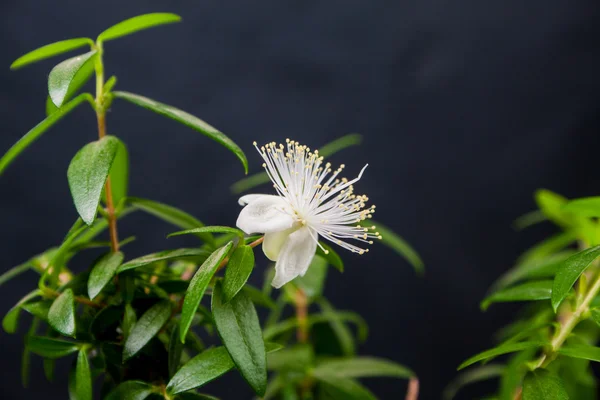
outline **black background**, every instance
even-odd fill
[[[332,271],[326,293],[338,308],[356,310],[368,320],[372,334],[359,353],[388,357],[413,368],[421,379],[422,399],[438,399],[444,386],[455,376],[455,368],[464,358],[491,345],[491,334],[514,314],[516,307],[498,306],[483,314],[477,306],[488,286],[526,248],[552,230],[542,226],[523,233],[514,233],[510,221],[533,208],[532,191],[542,186],[571,197],[598,194],[598,110],[600,103],[600,4],[596,0],[569,2],[556,0],[484,2],[476,0],[366,1],[81,1],[4,0],[0,6],[0,148],[2,152],[44,117],[47,74],[60,57],[11,73],[7,67],[18,56],[43,44],[72,37],[93,36],[120,20],[145,12],[170,11],[183,15],[184,23],[142,32],[105,44],[107,75],[117,74],[119,89],[135,92],[187,110],[224,131],[248,153],[252,173],[259,171],[261,161],[250,143],[296,139],[314,148],[352,131],[364,134],[364,145],[334,156],[333,161],[347,164],[347,175],[355,175],[367,161],[371,165],[357,188],[378,205],[375,217],[403,235],[426,260],[426,277],[417,278],[408,264],[384,247],[374,246],[368,256],[356,257],[344,252],[348,270],[342,275]],[[109,133],[120,136],[129,146],[132,169],[130,194],[180,206],[209,224],[234,224],[239,208],[228,186],[242,176],[242,167],[231,153],[192,130],[130,104],[116,101],[108,117]],[[89,108],[84,105],[37,141],[0,179],[2,271],[59,242],[76,217],[66,181],[67,164],[79,148],[96,137],[95,120]],[[39,360],[35,358],[32,388],[24,391],[18,382],[22,336],[1,334],[2,398],[66,398],[66,381],[62,375],[53,386],[44,381]],[[185,243],[164,237],[172,228],[141,214],[128,217],[120,226],[122,238],[136,233],[138,240],[127,251],[128,258]],[[35,274],[26,274],[0,288],[0,303],[5,311],[36,284]],[[251,398],[241,378],[233,372],[209,388],[225,399]],[[403,398],[405,382],[383,379],[366,383],[383,399]],[[485,395],[485,385],[463,393],[464,399]]]

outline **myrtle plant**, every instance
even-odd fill
[[[248,172],[248,161],[243,151],[226,135],[189,113],[136,94],[115,90],[116,76],[105,79],[104,44],[137,31],[181,21],[177,14],[155,13],[130,18],[100,33],[96,39],[76,38],[49,44],[18,58],[11,66],[13,70],[69,51],[89,47],[89,51],[59,63],[49,73],[46,118],[21,138],[0,160],[0,174],[41,135],[79,105],[90,105],[97,118],[97,138],[80,149],[73,157],[67,171],[68,183],[78,217],[60,243],[1,275],[0,285],[28,270],[39,273],[38,285],[9,310],[2,322],[5,332],[16,333],[23,318],[31,321],[23,342],[22,379],[27,386],[30,362],[41,356],[46,377],[52,381],[56,362],[71,358],[68,392],[71,399],[215,399],[197,390],[205,391],[204,385],[235,368],[252,391],[261,398],[304,399],[372,399],[376,398],[357,378],[382,376],[409,379],[407,399],[417,399],[418,383],[413,371],[390,360],[356,355],[356,344],[367,337],[366,321],[353,312],[336,310],[322,295],[329,267],[343,272],[344,264],[334,245],[362,255],[374,241],[379,241],[406,258],[420,272],[423,266],[419,256],[400,236],[370,219],[376,207],[367,205],[368,197],[354,194],[353,184],[361,178],[364,168],[354,180],[340,177],[344,165],[334,171],[323,158],[361,141],[360,135],[351,134],[326,145],[319,152],[292,140],[255,146],[264,160],[265,171],[239,181],[232,188],[237,194],[269,181],[275,186],[270,194],[248,194],[239,199],[240,208],[232,201],[232,213],[239,213],[236,226],[205,226],[198,218],[169,205],[128,195],[129,163],[127,147],[117,137],[107,134],[106,114],[116,100],[127,101],[185,125],[230,150]],[[118,224],[133,211],[147,213],[176,227],[170,236],[189,235],[198,240],[197,246],[156,251],[139,257],[127,257],[124,247],[133,238],[119,239]],[[256,269],[264,284],[260,289],[247,283],[255,267],[255,249],[261,248],[274,265]],[[81,272],[74,272],[72,259],[85,251],[98,257]],[[95,96],[82,90],[93,75],[96,83]]]
[[[597,399],[598,389],[591,362],[600,362],[600,347],[596,346],[600,336],[600,235],[600,197],[583,198],[571,200],[547,190],[538,190],[535,197],[538,209],[516,220],[515,225],[519,230],[547,220],[558,227],[559,231],[527,251],[519,258],[515,266],[495,281],[481,305],[483,310],[496,303],[509,302],[527,302],[522,312],[518,313],[515,320],[498,332],[496,347],[473,356],[460,365],[459,369],[470,367],[447,388],[446,398],[451,399],[464,384],[491,379],[499,380],[497,393],[490,398],[536,400]],[[506,362],[494,361],[499,356],[505,356]],[[482,361],[481,367],[472,365]]]

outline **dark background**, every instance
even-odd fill
[[[314,148],[352,131],[364,134],[364,145],[334,156],[334,162],[347,164],[347,175],[355,175],[366,161],[371,165],[356,190],[366,193],[378,207],[376,218],[402,234],[421,254],[428,269],[424,278],[416,277],[409,265],[386,248],[377,245],[362,259],[345,252],[346,273],[331,272],[327,292],[336,307],[356,310],[368,320],[372,334],[359,353],[389,357],[414,369],[421,379],[422,399],[439,399],[442,389],[455,375],[455,367],[466,357],[492,345],[491,334],[514,314],[516,307],[497,306],[483,314],[477,306],[489,285],[523,250],[552,231],[542,226],[515,234],[510,221],[533,208],[532,191],[542,186],[571,197],[598,194],[600,106],[600,3],[596,0],[569,2],[559,0],[483,2],[479,0],[360,1],[75,1],[4,0],[0,6],[0,148],[2,152],[44,117],[47,74],[60,57],[11,73],[7,67],[21,54],[46,43],[78,36],[93,36],[120,20],[145,12],[170,11],[183,15],[184,23],[141,32],[106,44],[106,70],[119,78],[118,88],[139,93],[194,113],[228,134],[248,153],[252,173],[260,170],[261,161],[250,143],[282,140],[289,136]],[[239,208],[228,186],[243,176],[241,166],[231,153],[188,128],[124,102],[115,102],[108,117],[109,133],[120,136],[129,146],[132,169],[130,194],[180,206],[209,224],[234,224]],[[45,249],[58,243],[76,217],[66,181],[67,164],[79,148],[96,137],[94,116],[84,105],[35,143],[0,179],[2,272]],[[2,398],[66,398],[66,383],[62,376],[54,386],[44,382],[38,358],[34,366],[34,384],[26,391],[18,384],[22,336],[1,334]],[[128,217],[120,226],[121,236],[138,235],[127,257],[178,245],[163,238],[172,228],[141,214]],[[36,284],[35,274],[26,274],[1,287],[0,302],[3,313]],[[251,397],[240,377],[232,373],[212,386],[212,392],[228,400]],[[405,382],[383,379],[366,382],[383,399],[403,398]],[[487,389],[484,384],[463,393],[463,398],[481,397]]]

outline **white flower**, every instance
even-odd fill
[[[311,152],[309,148],[286,138],[287,146],[279,145],[273,142],[259,148],[253,143],[265,161],[263,165],[279,195],[252,194],[241,197],[238,202],[244,207],[237,218],[237,226],[246,233],[264,233],[263,251],[269,259],[276,262],[276,272],[272,285],[278,288],[298,276],[304,276],[315,254],[317,245],[327,252],[318,242],[319,235],[353,252],[363,254],[369,250],[344,241],[349,238],[372,245],[372,238],[381,238],[378,232],[372,232],[375,226],[368,228],[357,224],[371,216],[376,206],[366,207],[367,196],[354,194],[352,185],[360,179],[367,165],[361,171],[358,177],[349,181],[345,178],[338,178],[345,165],[332,172],[330,163],[323,164],[323,157],[319,156],[318,150]]]

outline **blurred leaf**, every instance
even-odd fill
[[[360,144],[362,140],[361,134],[349,134],[333,141],[323,146],[319,151],[319,155],[323,157],[327,157],[332,155],[339,151],[351,146]],[[231,191],[236,194],[239,194],[262,184],[268,183],[270,179],[265,171],[252,175],[238,181],[231,186]]]
[[[194,316],[206,289],[211,279],[216,272],[220,264],[226,256],[234,244],[230,241],[229,243],[213,252],[200,267],[192,278],[184,299],[181,315],[180,326],[181,342],[184,343],[186,335],[191,325]]]
[[[589,217],[596,218],[600,217],[600,197],[586,197],[572,200],[567,202],[563,207],[563,211],[578,215],[584,217]]]
[[[579,277],[583,272],[594,260],[600,256],[600,246],[596,246],[582,251],[566,259],[559,268],[555,278],[552,293],[551,301],[553,309],[556,311],[571,289]]]
[[[112,199],[114,204],[119,204],[119,202],[127,196],[129,179],[129,157],[126,145],[121,141],[119,141],[115,157],[109,172],[109,177],[111,184]],[[106,202],[106,195],[105,190],[102,191],[102,199],[105,204]]]
[[[122,329],[124,338],[127,339],[131,332],[137,321],[137,317],[135,311],[132,307],[130,303],[126,303],[124,311],[124,315],[122,323]]]
[[[523,253],[519,258],[518,263],[528,263],[532,261],[545,258],[554,254],[564,249],[568,246],[576,241],[577,239],[576,235],[572,232],[562,232],[540,242]]]
[[[590,310],[590,315],[594,322],[600,326],[600,309],[596,308]]]
[[[406,367],[389,360],[371,357],[357,357],[346,359],[332,359],[319,362],[313,372],[314,376],[324,376],[322,375],[336,376],[342,378],[388,377],[401,378],[409,379],[415,376],[414,372]]]
[[[87,225],[91,225],[94,221],[99,203],[101,194],[111,166],[119,146],[119,140],[113,136],[105,136],[103,138],[85,145],[74,157],[71,162],[68,169],[67,174],[72,196],[77,210],[82,219]]]
[[[244,232],[236,228],[229,227],[225,226],[205,226],[182,231],[175,232],[168,235],[167,237],[170,237],[190,234],[199,233],[208,233],[206,232],[215,233],[231,233],[243,238],[244,236]]]
[[[3,317],[2,324],[3,328],[6,333],[13,334],[16,332],[18,325],[18,321],[20,316],[21,308],[17,306],[11,308],[7,314]]]
[[[565,207],[569,200],[562,196],[547,190],[541,189],[536,192],[536,200],[540,209],[548,219],[567,230],[572,229],[580,236],[584,238],[590,243],[596,240],[596,230],[594,225],[588,220],[570,212]]]
[[[14,160],[18,156],[38,138],[46,131],[63,117],[84,101],[91,99],[91,94],[85,93],[78,96],[39,123],[13,145],[4,155],[0,160],[0,175]]]
[[[6,282],[16,277],[24,272],[28,270],[32,267],[32,265],[31,261],[28,261],[24,263],[14,267],[5,272],[1,275],[0,276],[0,286],[1,286]]]
[[[175,14],[169,13],[150,13],[137,16],[123,21],[111,27],[99,34],[97,40],[100,42],[104,42],[137,32],[138,31],[151,28],[156,26],[178,22],[181,20],[181,17]]]
[[[501,355],[515,352],[531,348],[537,348],[542,347],[546,345],[546,343],[537,341],[527,341],[525,342],[511,343],[503,345],[487,350],[476,355],[468,359],[461,364],[458,368],[458,370],[464,369],[464,368],[477,362]]]
[[[182,258],[193,257],[205,257],[211,253],[207,250],[195,248],[181,248],[183,249],[167,250],[150,254],[131,260],[123,264],[118,268],[117,273],[121,273],[133,269],[143,266],[161,261],[169,261]]]
[[[324,384],[322,389],[327,398],[332,400],[336,399],[353,400],[376,400],[376,397],[366,388],[356,381],[351,379],[328,375],[320,376],[315,375],[316,379]]]
[[[75,343],[57,339],[53,339],[48,337],[35,336],[31,336],[27,338],[26,344],[30,351],[43,357],[54,359],[63,357],[78,351],[80,347]]]
[[[216,397],[208,395],[192,392],[185,392],[187,393],[182,393],[177,396],[177,400],[220,400]]]
[[[29,381],[30,366],[31,356],[31,351],[28,344],[28,340],[35,335],[39,326],[40,320],[34,316],[30,328],[24,338],[25,339],[25,343],[22,354],[21,363],[21,381],[24,388],[28,387]]]
[[[543,212],[539,210],[535,210],[521,216],[516,219],[513,223],[514,228],[519,231],[523,230],[531,226],[547,220],[547,219]]]
[[[50,301],[37,301],[39,302],[26,303],[21,305],[20,307],[29,313],[35,316],[44,321],[48,321],[48,315],[52,302]]]
[[[506,367],[502,365],[493,364],[489,364],[470,369],[461,374],[446,387],[443,393],[443,400],[452,400],[461,388],[470,384],[491,379],[492,378],[498,377],[502,374]]]
[[[316,254],[321,257],[325,259],[331,265],[341,272],[344,272],[344,265],[342,260],[338,253],[330,246],[324,242],[321,241],[319,247],[318,245]],[[327,252],[324,251],[320,248],[323,247]]]
[[[309,326],[320,323],[327,322],[334,318],[344,322],[344,321],[356,324],[358,331],[359,340],[363,341],[368,334],[368,328],[364,320],[356,313],[344,311],[337,312],[326,312],[319,314],[310,314],[307,321]],[[296,318],[290,318],[280,322],[272,324],[265,328],[263,332],[263,336],[266,340],[270,340],[277,336],[296,328],[298,325]]]
[[[242,287],[242,291],[244,291],[245,295],[250,298],[251,301],[256,305],[262,306],[268,308],[274,308],[275,304],[270,297],[266,295],[258,289],[247,284]]]
[[[217,282],[213,290],[212,301],[212,308],[213,316],[217,330],[227,350],[243,377],[259,396],[263,396],[265,392],[267,383],[266,356],[265,346],[257,313],[251,300],[246,296],[244,292],[240,292],[227,303],[222,303],[222,290],[221,283]]]
[[[22,67],[35,62],[57,55],[82,47],[88,45],[91,47],[95,44],[90,38],[75,38],[52,43],[31,51],[15,60],[10,67],[11,70],[15,70]]]
[[[247,281],[254,267],[254,253],[251,247],[244,245],[240,245],[233,252],[226,268],[223,283],[223,301],[226,303],[230,301],[243,287]]]
[[[301,372],[303,373],[313,366],[314,360],[314,352],[311,345],[307,344],[297,344],[295,345],[273,353],[267,357],[267,365],[269,370],[280,370]]]
[[[393,250],[406,259],[413,267],[418,274],[422,275],[424,272],[424,264],[417,252],[401,237],[393,232],[391,229],[384,226],[380,223],[370,219],[361,222],[360,225],[367,227],[372,226],[376,226],[376,229],[382,237],[380,242]]]
[[[183,350],[183,345],[179,339],[179,325],[176,324],[172,330],[169,342],[169,348],[168,352],[169,354],[168,363],[169,373],[169,377],[171,377],[175,374],[179,367],[181,361],[181,357]]]
[[[322,310],[330,316],[329,323],[336,335],[343,351],[344,355],[351,356],[355,354],[355,344],[353,336],[351,332],[335,310],[328,301],[321,297],[316,300]]]
[[[485,298],[481,303],[481,309],[486,310],[491,304],[501,302],[534,301],[550,299],[552,291],[553,280],[544,280],[542,281],[533,281],[506,288],[498,291]]]
[[[106,94],[110,92],[116,84],[117,82],[117,77],[113,75],[104,83],[104,94]]]
[[[55,299],[50,308],[48,314],[48,322],[53,329],[66,336],[74,337],[76,331],[75,316],[74,297],[73,292],[69,287]]]
[[[47,358],[43,359],[43,366],[44,374],[48,382],[54,382],[55,366],[56,363],[54,359],[45,359]]]
[[[89,330],[98,340],[101,335],[109,329],[114,329],[116,324],[120,321],[123,316],[123,309],[118,306],[108,306],[103,308],[98,312],[94,316],[90,324]]]
[[[87,356],[85,349],[81,349],[78,354],[76,365],[75,376],[75,388],[76,400],[92,400],[92,380],[90,368]]]
[[[523,351],[512,354],[509,358],[500,380],[500,386],[499,395],[500,399],[513,399],[517,391],[521,387],[524,376],[530,369],[525,365],[534,357],[537,352],[537,348],[530,348]]]
[[[84,54],[65,60],[54,67],[49,74],[48,83],[48,93],[54,105],[60,108],[63,104],[65,100],[68,100],[68,95],[74,93],[89,77],[93,71],[90,65],[93,65],[97,51],[93,50]]]
[[[167,386],[167,391],[171,394],[176,394],[190,390],[202,386],[227,372],[234,367],[234,364],[225,348],[221,346],[207,350],[194,357],[179,369],[169,382]]]
[[[559,377],[544,369],[538,369],[527,373],[523,382],[522,400],[569,400],[569,397],[565,389],[562,381]]]
[[[137,354],[161,329],[171,316],[171,304],[169,300],[164,300],[157,303],[144,313],[133,327],[124,345],[123,354],[123,362]]]
[[[189,214],[183,211],[171,206],[150,200],[131,197],[127,199],[128,203],[135,207],[164,221],[178,227],[185,229],[191,229],[205,226],[202,222]],[[215,243],[212,234],[203,232],[196,235],[205,242],[211,244]]]
[[[124,256],[122,252],[111,253],[105,255],[96,262],[91,271],[88,280],[88,294],[90,299],[94,299],[112,279],[123,260]]]
[[[311,299],[322,295],[324,285],[327,274],[327,268],[328,264],[326,260],[319,256],[315,256],[312,261],[305,275],[297,277],[292,281],[295,286],[302,289],[309,298]]]
[[[584,344],[570,344],[568,345],[563,345],[557,350],[559,354],[569,357],[587,360],[598,362],[600,362],[600,347],[597,347]]]
[[[242,163],[246,174],[248,171],[248,165],[246,157],[243,151],[228,137],[224,134],[200,119],[186,112],[165,104],[160,103],[151,99],[131,93],[119,91],[114,91],[114,96],[131,102],[139,106],[150,110],[161,115],[171,118],[193,129],[214,140],[228,149],[233,152]]]
[[[104,400],[144,400],[154,392],[154,388],[149,384],[145,382],[141,381],[126,381],[121,383],[113,390],[109,394]]]

